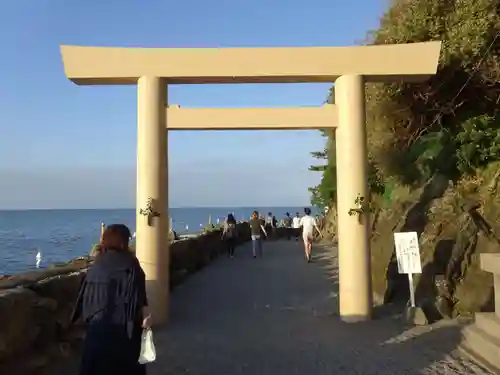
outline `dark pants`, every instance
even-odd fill
[[[233,256],[235,251],[236,242],[234,238],[226,238],[226,243],[228,256]]]
[[[134,327],[132,337],[128,337],[127,325],[95,324],[90,324],[87,326],[82,358],[79,375],[109,375],[113,374],[128,375],[146,375],[146,366],[138,363],[141,346],[141,340],[142,330],[139,322]]]
[[[302,229],[300,228],[292,228],[292,231],[294,236],[297,241],[298,241],[301,235]]]
[[[267,224],[266,223],[265,228],[267,234],[266,239],[271,239],[273,236],[274,229],[272,225],[271,224]]]

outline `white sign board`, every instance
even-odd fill
[[[400,274],[418,274],[422,272],[420,253],[419,249],[418,236],[416,232],[400,232],[398,233],[394,233],[394,238],[396,251],[396,255],[398,266],[398,270]]]

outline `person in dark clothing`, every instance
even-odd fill
[[[228,257],[233,258],[235,250],[237,233],[236,226],[236,221],[233,214],[229,213],[225,222],[224,225],[222,236],[226,243],[228,255]]]
[[[129,250],[130,231],[125,225],[115,224],[107,227],[103,234],[100,246],[101,250],[94,263],[88,271],[79,291],[71,322],[83,321],[86,326],[86,333],[79,375],[109,375],[113,374],[128,375],[146,375],[146,366],[138,363],[141,347],[142,332],[144,328],[150,328],[152,323],[151,316],[149,312],[145,286],[145,275],[136,257]]]
[[[291,240],[290,239],[292,235],[292,219],[289,212],[286,212],[285,216],[283,219],[283,227],[285,228],[287,240]]]
[[[269,234],[266,237],[270,238],[273,234],[274,230],[273,224],[274,222],[274,217],[272,214],[272,212],[268,212],[268,214],[266,218],[265,219],[265,223],[264,227],[266,231]]]
[[[266,230],[262,222],[259,218],[259,215],[257,211],[254,211],[249,222],[251,233],[252,245],[253,257],[256,258],[257,254],[262,257],[263,249],[261,234],[263,233],[267,236]]]

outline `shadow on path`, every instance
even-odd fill
[[[460,341],[460,326],[454,321],[443,322],[438,325],[408,329],[396,315],[387,314],[370,322],[353,325],[341,323],[337,315],[337,262],[335,250],[317,245],[312,264],[305,263],[301,245],[294,241],[270,241],[265,243],[263,258],[252,259],[249,245],[237,249],[236,258],[219,260],[193,276],[175,290],[171,303],[171,318],[168,328],[154,333],[157,346],[157,362],[149,366],[149,375],[172,374],[212,375],[237,374],[282,375],[299,374],[307,375],[336,374],[489,374],[485,370],[460,356],[455,350]]]

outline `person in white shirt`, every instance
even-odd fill
[[[300,224],[300,220],[301,220],[299,212],[296,212],[296,216],[294,218],[293,216],[292,224],[294,235],[296,239],[296,241],[298,241],[300,234],[300,229],[301,225]]]
[[[302,234],[304,242],[305,249],[306,261],[310,263],[313,238],[314,234],[314,230],[316,230],[320,236],[321,233],[317,225],[315,217],[311,216],[311,211],[308,207],[304,209],[305,215],[300,220],[300,225],[303,229]]]

